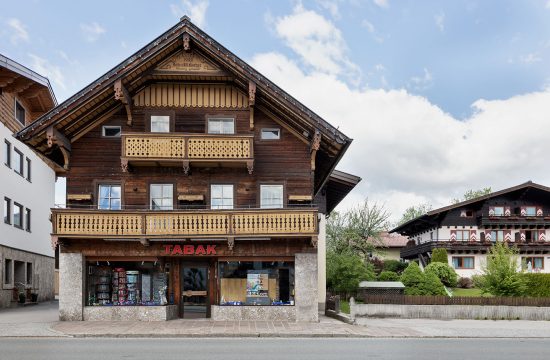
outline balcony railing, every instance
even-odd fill
[[[154,211],[132,210],[113,211],[99,210],[61,209],[52,209],[53,234],[62,237],[132,238],[199,237],[219,237],[227,236],[246,237],[269,236],[316,236],[318,232],[317,209],[263,209],[241,210]]]
[[[191,163],[195,164],[216,163],[220,164],[239,163],[247,166],[248,170],[252,173],[254,157],[253,135],[221,135],[199,134],[165,133],[128,133],[122,135],[122,152],[121,157],[123,169],[127,169],[128,164],[145,165],[152,163],[170,163],[183,164],[187,172]]]

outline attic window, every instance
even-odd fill
[[[15,117],[21,124],[25,125],[25,110],[23,106],[16,100],[15,101]]]
[[[276,128],[265,128],[261,129],[261,139],[264,140],[276,140],[280,139],[280,129]]]
[[[471,210],[461,210],[460,215],[460,217],[473,217],[473,211]]]
[[[102,129],[102,136],[105,137],[120,137],[121,135],[121,126],[103,126]]]

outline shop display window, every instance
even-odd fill
[[[158,306],[167,304],[167,291],[169,275],[169,268],[159,261],[144,261],[136,262],[114,261],[93,261],[87,263],[86,306]]]
[[[286,261],[223,261],[219,263],[219,281],[220,305],[294,305],[294,263]]]

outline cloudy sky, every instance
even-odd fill
[[[396,219],[410,205],[425,203],[441,206],[470,189],[491,187],[496,190],[530,180],[550,186],[550,171],[546,158],[550,151],[550,0],[507,1],[503,0],[428,1],[408,0],[352,0],[270,1],[250,0],[94,1],[35,1],[3,2],[0,17],[0,52],[48,77],[60,102],[69,97],[173,25],[184,13],[212,36],[353,139],[354,143],[338,168],[363,177],[361,184],[341,205],[344,209],[366,198],[383,202]]]

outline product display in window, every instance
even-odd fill
[[[132,306],[143,305],[147,306],[162,305],[166,305],[167,275],[160,263],[154,262],[106,262],[110,265],[105,266],[98,263],[88,263],[87,296],[87,306]]]

